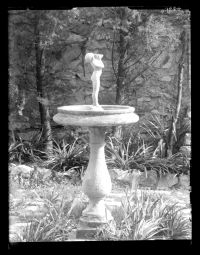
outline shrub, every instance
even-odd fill
[[[47,209],[45,214],[41,220],[36,218],[32,219],[31,224],[27,224],[27,226],[22,234],[23,235],[18,235],[18,241],[25,242],[36,242],[67,241],[70,232],[75,228],[76,228],[77,222],[73,217],[71,218],[67,215],[72,205],[74,199],[77,194],[78,190],[72,188],[72,187],[68,188],[65,186],[61,187],[55,184],[54,187],[50,189],[49,188],[45,189],[40,189],[35,192],[40,199],[44,200],[44,205]],[[63,189],[67,189],[69,193],[61,192],[60,188],[64,191]],[[62,193],[64,195],[59,195]],[[70,197],[71,194],[72,200]]]
[[[147,135],[148,139],[147,139],[149,144],[150,144],[154,147],[155,151],[154,155],[158,156],[159,157],[166,157],[167,153],[168,139],[168,135],[169,127],[165,120],[163,116],[155,114],[151,114],[147,116],[147,117],[143,119],[141,124],[140,127],[142,132]]]
[[[191,133],[191,120],[188,118],[184,118],[179,121],[180,122],[179,127],[178,126],[176,131],[177,135],[177,140],[175,142],[174,146],[174,150],[175,152],[179,151],[182,145],[184,145],[184,138],[186,134],[187,133]]]
[[[22,160],[22,148],[20,148],[24,145],[23,144],[22,142],[12,142],[9,146],[9,158],[10,162],[17,161],[21,164]]]
[[[26,242],[38,242],[57,241],[65,241],[68,239],[68,235],[72,228],[74,224],[72,221],[65,217],[63,213],[63,209],[65,205],[66,204],[62,201],[58,209],[52,202],[47,200],[46,203],[47,208],[48,206],[49,211],[43,219],[39,220],[36,219],[32,220],[31,224],[26,226],[27,227],[21,236],[19,236],[19,241]]]
[[[9,158],[10,162],[19,162],[21,165],[21,163],[30,162],[40,162],[44,159],[46,155],[45,154],[42,150],[43,148],[43,143],[44,145],[41,135],[42,135],[42,131],[41,131],[37,133],[32,137],[31,141],[27,141],[23,140],[19,137],[15,142],[10,143],[9,148]]]
[[[108,164],[111,168],[117,168],[123,170],[127,170],[131,169],[138,168],[143,170],[142,163],[144,163],[147,159],[151,157],[151,150],[152,150],[151,146],[148,146],[143,143],[136,148],[133,142],[133,138],[132,140],[131,136],[126,144],[123,140],[121,141],[114,137],[110,138],[107,144],[106,145],[106,160]]]
[[[167,173],[187,173],[189,169],[189,161],[183,153],[179,152],[169,157],[162,158],[162,157],[155,156],[153,145],[149,146],[142,141],[136,145],[133,140],[130,136],[127,143],[124,139],[120,141],[114,137],[108,137],[108,141],[106,145],[106,159],[107,163],[110,168],[114,168],[122,170],[129,170],[138,169],[143,172],[152,170],[156,171],[159,175]]]
[[[169,134],[170,126],[169,122],[167,123],[161,115],[155,114],[151,114],[146,118],[144,118],[140,126],[141,130],[143,130],[148,136],[149,137],[148,142],[156,148],[157,146],[157,150],[156,152],[159,157],[165,157],[167,156],[167,152],[169,140]],[[177,153],[182,145],[182,140],[186,133],[191,133],[191,122],[189,118],[179,118],[178,124],[174,133],[173,134],[175,138],[175,142],[173,148],[173,153]]]
[[[181,208],[176,204],[170,205],[168,200],[164,199],[162,195],[157,196],[142,192],[140,196],[137,192],[129,197],[127,196],[121,207],[116,209],[112,213],[116,223],[115,229],[111,228],[110,226],[106,226],[100,229],[97,234],[96,237],[97,240],[141,240],[172,239],[191,239],[191,224],[189,220],[184,217],[180,212],[185,208]]]
[[[31,142],[27,141],[22,141],[20,138],[20,141],[14,142],[10,144],[9,149],[9,158],[10,162],[18,162],[21,164],[27,162],[34,162],[41,159],[40,158],[40,157],[35,154],[36,150],[34,150],[32,145]]]
[[[61,144],[57,143],[54,139],[54,144],[53,151],[51,155],[48,155],[48,160],[44,161],[44,166],[51,168],[54,171],[67,171],[73,168],[74,169],[78,172],[82,170],[82,167],[87,165],[88,161],[87,144],[83,146],[77,144],[77,139],[75,139],[72,144],[65,143],[65,140],[62,140]]]

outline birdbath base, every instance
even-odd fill
[[[92,222],[87,221],[89,222],[82,222],[81,218],[77,228],[76,233],[76,239],[94,239],[96,234],[97,234],[98,230],[98,228],[103,226],[107,224],[113,220],[113,218],[111,221],[102,223]]]

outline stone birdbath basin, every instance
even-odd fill
[[[104,149],[105,143],[105,133],[106,127],[136,123],[140,119],[134,112],[134,107],[118,105],[98,105],[98,95],[100,84],[100,77],[104,66],[101,58],[104,56],[100,54],[87,53],[85,57],[86,63],[90,63],[94,70],[91,78],[93,85],[93,92],[92,97],[93,101],[93,105],[73,105],[58,107],[57,109],[58,113],[52,118],[55,122],[64,126],[68,126],[68,125],[88,127],[90,134],[90,154],[89,163],[83,180],[82,189],[84,193],[89,199],[89,203],[85,210],[82,213],[79,226],[76,233],[76,238],[82,239],[94,235],[96,228],[100,225],[107,223],[113,219],[111,213],[105,206],[104,199],[111,191],[112,185],[110,176],[106,165]]]

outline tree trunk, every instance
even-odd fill
[[[125,54],[127,49],[126,45],[127,46],[124,32],[122,27],[119,32],[119,39],[120,37],[119,44],[119,57],[117,74],[117,78],[116,85],[117,85],[116,90],[116,96],[115,103],[116,105],[120,105],[123,101],[124,100],[125,86],[125,78],[126,76],[124,64]],[[116,138],[121,138],[122,127],[120,126],[116,126],[118,127],[113,127],[113,133]],[[123,26],[125,18],[126,18],[126,12],[123,8],[122,10],[121,21],[121,26]]]
[[[40,100],[39,101],[39,109],[41,122],[42,132],[42,136],[44,139],[46,148],[45,148],[47,152],[51,154],[53,147],[52,136],[52,132],[51,128],[50,121],[49,109],[48,100],[45,99],[44,90],[43,92],[42,72],[42,65],[43,51],[40,47],[40,35],[38,27],[38,16],[35,25],[35,47],[36,67],[36,81],[37,95]]]
[[[42,50],[41,50],[39,45],[40,43],[40,37],[38,28],[38,24],[36,22],[35,29],[35,48],[36,66],[36,80],[37,96],[41,98],[43,98],[42,78],[41,71]],[[45,111],[44,107],[40,101],[39,104],[39,109],[41,122],[41,126],[43,126],[45,121]]]
[[[184,66],[182,65],[180,65],[178,69],[179,69],[178,77],[178,91],[177,102],[175,114],[175,117],[172,118],[172,122],[169,134],[168,155],[168,157],[172,155],[173,153],[174,137],[176,140],[176,126],[178,119],[181,106],[182,94],[182,86],[183,80]]]
[[[46,151],[49,154],[47,155],[51,155],[53,149],[52,132],[50,121],[49,106],[50,105],[46,105],[44,106],[45,110],[45,119],[43,127],[43,131],[45,139]]]
[[[169,131],[168,142],[168,147],[167,154],[169,158],[173,153],[174,138],[175,140],[176,138],[176,126],[178,119],[181,106],[182,94],[183,77],[184,73],[184,62],[186,43],[185,32],[184,30],[181,36],[182,46],[182,54],[179,62],[178,73],[178,91],[176,108],[175,112],[174,117],[172,115],[172,119],[171,126]]]
[[[120,35],[120,49],[122,49],[121,51],[120,58],[118,64],[118,73],[117,80],[116,85],[117,83],[116,94],[116,98],[115,103],[116,105],[120,105],[124,98],[124,82],[125,76],[123,64],[124,57],[124,53],[122,48],[121,46],[123,43],[123,36]],[[113,127],[113,133],[115,137],[119,139],[121,138],[122,128],[121,126],[115,126],[117,127]]]
[[[124,61],[126,49],[126,44],[125,39],[121,31],[120,32],[120,41],[119,45],[120,51],[120,56],[118,64],[117,80],[116,82],[117,86],[116,93],[116,98],[115,102],[117,105],[121,104],[124,98],[124,92],[125,76]]]

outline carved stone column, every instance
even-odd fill
[[[93,236],[96,232],[96,227],[105,223],[107,223],[113,219],[109,210],[105,206],[104,202],[104,198],[111,192],[112,185],[110,176],[107,167],[105,160],[105,155],[104,151],[105,143],[105,127],[89,127],[90,135],[90,157],[88,166],[84,178],[82,187],[83,191],[89,198],[89,203],[86,209],[84,210],[80,219],[80,223],[76,236],[78,238],[83,238]]]

